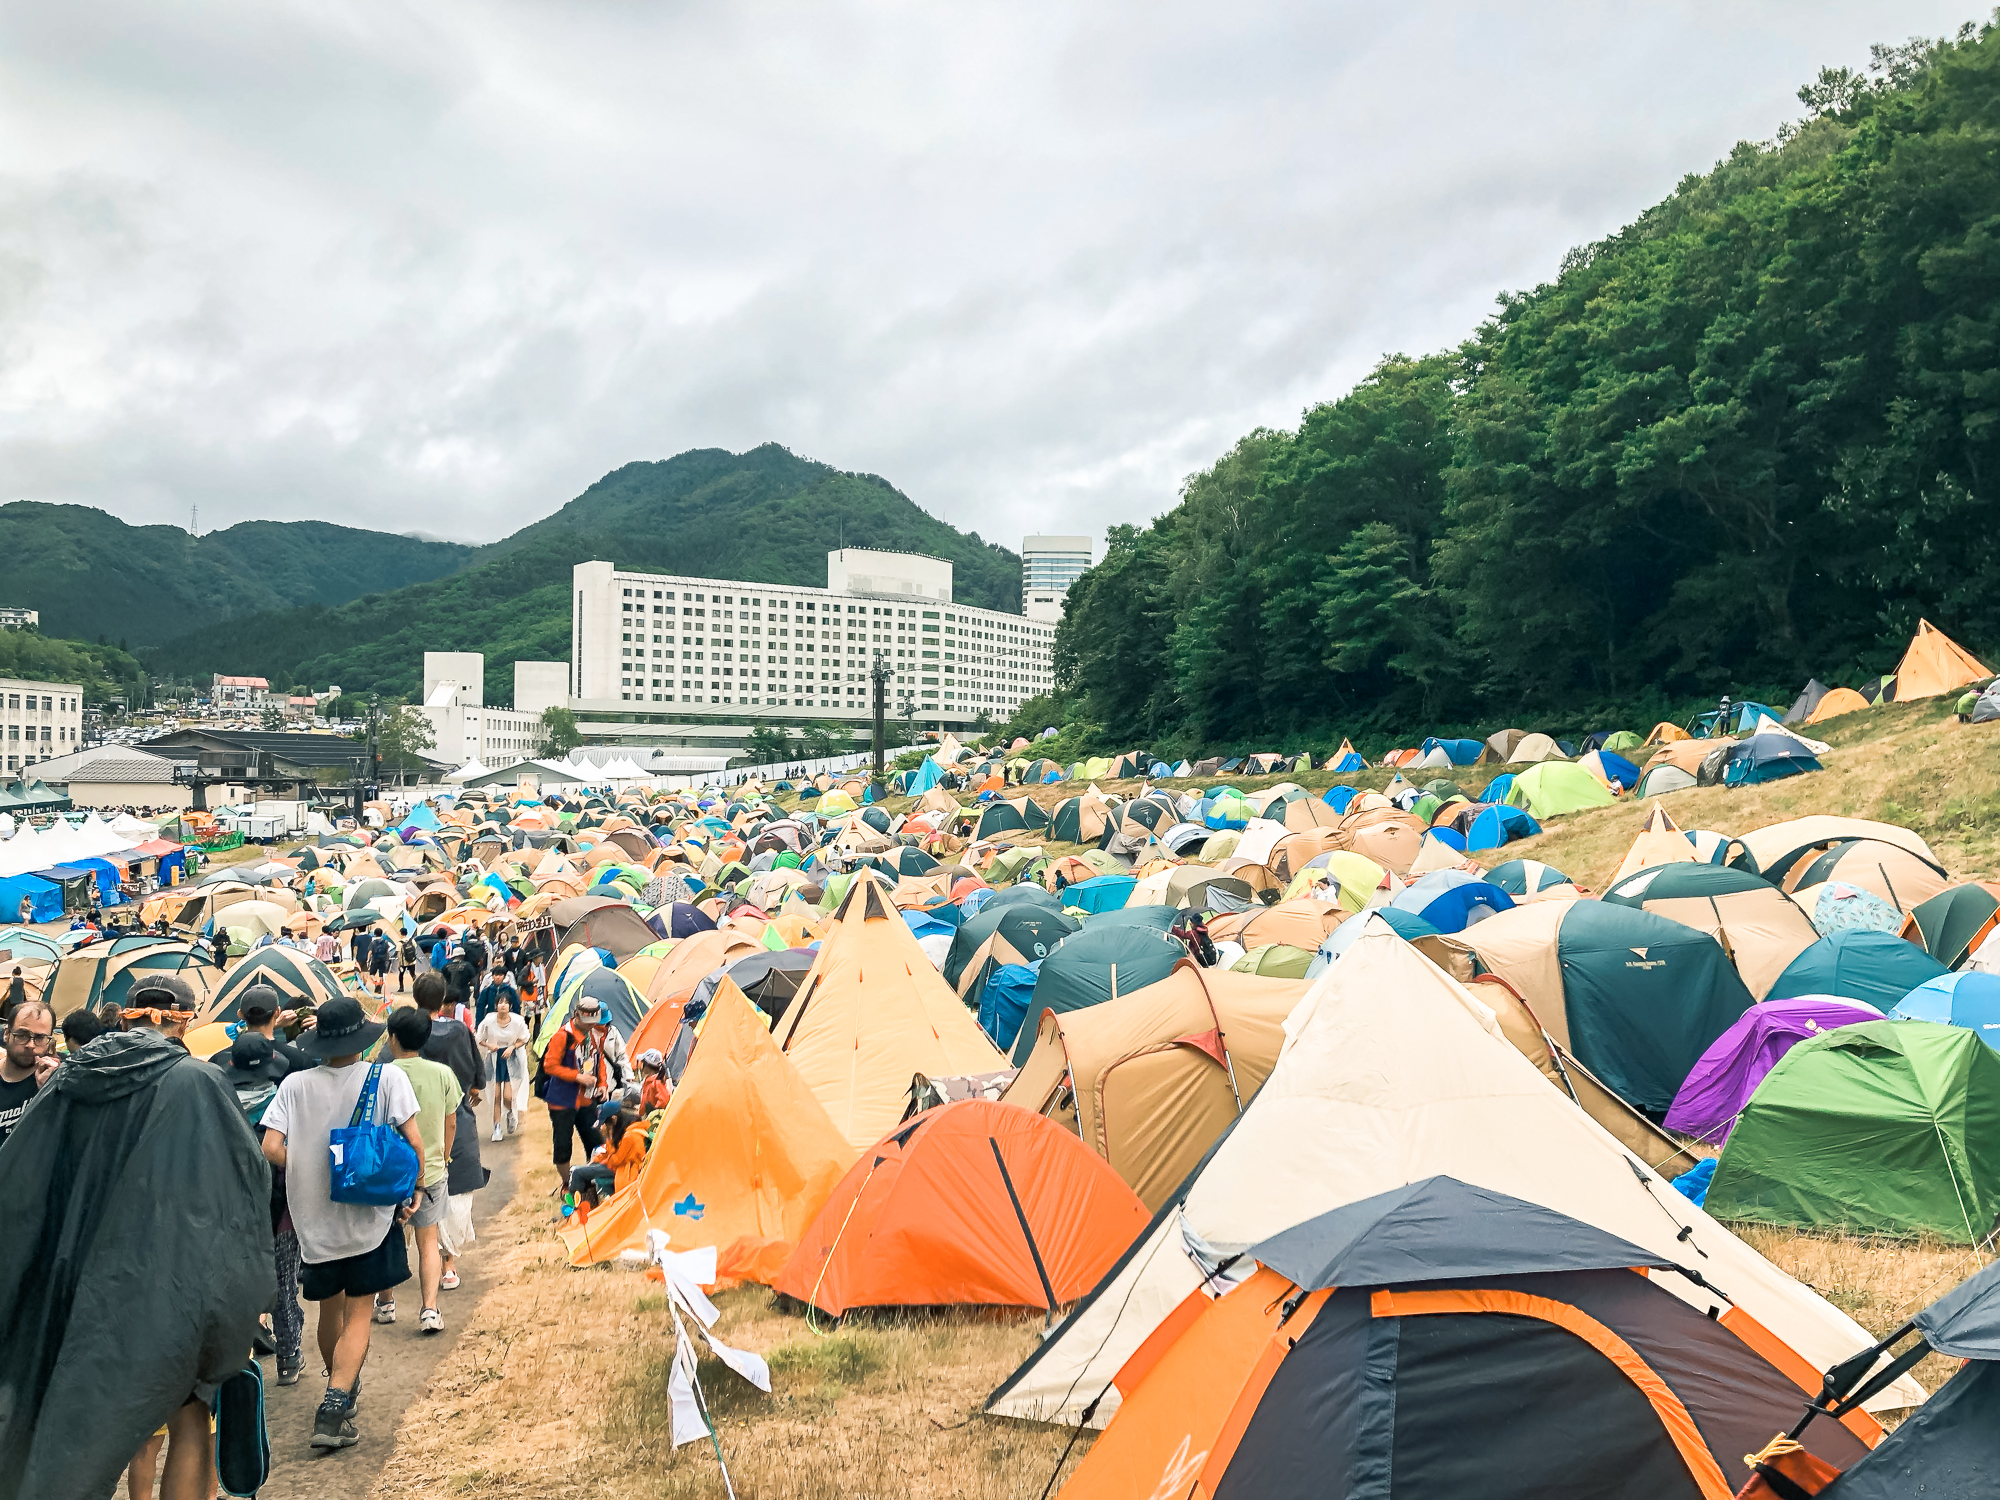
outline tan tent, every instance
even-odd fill
[[[1478,763],[1505,763],[1511,760],[1516,747],[1528,736],[1525,731],[1515,728],[1499,730],[1486,738]]]
[[[1672,1274],[1655,1282],[1755,1343],[1765,1329],[1798,1355],[1799,1377],[1818,1389],[1818,1372],[1872,1346],[1874,1335],[1762,1257],[1643,1165],[1511,1045],[1487,1000],[1443,972],[1372,917],[1368,929],[1312,986],[1288,1019],[1284,1054],[1255,1100],[1191,1183],[1085,1304],[988,1401],[989,1412],[1043,1422],[1106,1423],[1121,1399],[1113,1377],[1211,1271],[1194,1256],[1228,1257],[1333,1209],[1441,1174],[1547,1207],[1681,1265],[1695,1264],[1717,1292]],[[1922,1388],[1907,1378],[1871,1405],[1880,1410],[1923,1400]]]
[[[1282,820],[1287,830],[1300,831],[1330,827],[1337,824],[1341,815],[1320,797],[1307,796],[1294,799],[1284,806]]]
[[[1282,889],[1282,885],[1265,865],[1233,855],[1214,861],[1212,868],[1219,874],[1231,876],[1245,882],[1253,892],[1261,896],[1266,891],[1276,892]]]
[[[1820,936],[1807,913],[1777,886],[1745,871],[1697,864],[1654,866],[1614,881],[1605,893],[1605,900],[1634,906],[1710,935],[1724,947],[1753,998],[1761,1001],[1788,965]]]
[[[1661,721],[1655,725],[1646,738],[1646,744],[1666,744],[1686,740],[1690,738],[1686,730],[1669,722]]]
[[[1233,940],[1247,950],[1267,944],[1284,944],[1314,952],[1349,914],[1344,907],[1309,898],[1301,898],[1247,912],[1223,914],[1209,920],[1208,930],[1214,941]]]
[[[1151,1210],[1159,1208],[1266,1079],[1282,1047],[1284,1019],[1307,989],[1307,982],[1233,973],[1182,960],[1165,979],[1102,1004],[1064,1013],[1042,1012],[1035,1045],[1003,1099],[1062,1121],[1109,1163]]]
[[[925,954],[873,870],[858,872],[843,898],[811,969],[773,1033],[844,1135],[859,1150],[879,1139],[901,1118],[913,1075],[954,1076],[1002,1070],[1008,1063]]]
[[[1917,629],[1895,673],[1894,701],[1903,702],[1946,694],[1993,676],[1992,671],[1924,619],[1920,619]]]
[[[1645,824],[1613,877],[1614,881],[1648,866],[1677,862],[1695,862],[1696,854],[1692,843],[1663,807],[1656,804],[1650,811]]]
[[[1862,839],[1839,844],[1793,863],[1781,883],[1803,910],[1814,913],[1821,888],[1829,881],[1837,881],[1872,892],[1905,913],[1954,884],[1940,866],[1904,848],[1878,840]]]
[[[1337,826],[1290,834],[1273,845],[1265,859],[1266,866],[1280,881],[1287,882],[1294,878],[1305,865],[1318,855],[1346,847]]]
[[[1541,733],[1525,735],[1515,746],[1509,760],[1514,763],[1535,763],[1550,760],[1568,760],[1551,736]]]
[[[934,786],[926,790],[916,805],[916,810],[941,812],[949,814],[961,811],[961,805],[947,792],[942,787]]]
[[[1671,765],[1691,775],[1697,774],[1702,762],[1717,749],[1732,746],[1737,742],[1733,738],[1695,739],[1685,737],[1660,747],[1647,761],[1643,769],[1650,770],[1663,765]]]
[[[1796,865],[1832,848],[1838,842],[1860,839],[1876,840],[1903,848],[1935,866],[1937,859],[1922,837],[1903,827],[1872,820],[1829,815],[1814,815],[1773,824],[1742,835],[1740,841],[1754,862],[1750,867],[1767,879],[1781,884]]]
[[[1396,809],[1384,799],[1380,806],[1349,812],[1335,830],[1339,838],[1338,848],[1361,854],[1398,876],[1406,875],[1421,851],[1426,826],[1420,819]]]

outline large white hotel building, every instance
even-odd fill
[[[953,567],[948,561],[910,554],[844,549],[828,553],[826,588],[785,587],[748,581],[632,572],[607,561],[582,562],[573,569],[570,704],[579,713],[647,721],[694,722],[873,718],[870,666],[878,656],[888,665],[887,711],[928,728],[969,729],[982,711],[998,720],[1051,687],[1050,665],[1055,623],[953,602]]]

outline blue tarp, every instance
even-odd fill
[[[1137,881],[1132,875],[1102,875],[1068,886],[1060,895],[1063,905],[1076,908],[1093,915],[1119,909],[1125,906]]]
[[[11,922],[18,918],[22,900],[30,902],[28,920],[37,923],[59,920],[63,910],[61,890],[56,885],[32,875],[0,878],[0,916]]]
[[[1337,763],[1329,765],[1325,769],[1337,774],[1357,772],[1367,768],[1363,757],[1357,752],[1350,749]]]
[[[76,862],[76,867],[89,870],[96,878],[101,904],[107,906],[121,904],[125,899],[120,890],[122,871],[108,860],[97,857],[87,857]]]
[[[418,804],[400,826],[400,830],[433,830],[439,827],[439,821],[428,805]]]
[[[1617,783],[1624,791],[1630,791],[1636,786],[1642,774],[1638,766],[1614,752],[1598,750],[1599,762],[1607,777]]]

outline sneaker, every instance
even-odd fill
[[[358,1440],[358,1433],[351,1416],[351,1405],[344,1394],[330,1389],[316,1412],[313,1432],[309,1441],[311,1448],[331,1450],[353,1446]]]
[[[509,1109],[507,1113],[507,1131],[510,1135],[518,1132],[519,1125],[519,1115],[517,1110]]]
[[[384,1325],[393,1324],[396,1319],[396,1309],[394,1301],[378,1302],[374,1306],[373,1317],[374,1323]]]
[[[300,1357],[295,1356],[289,1360],[280,1357],[277,1365],[276,1384],[283,1386],[295,1385],[300,1379],[302,1361]]]
[[[503,1137],[503,1131],[501,1125],[496,1124],[493,1129],[491,1137],[492,1142],[498,1143],[502,1141]]]
[[[455,1270],[448,1268],[442,1272],[440,1280],[440,1288],[446,1290],[454,1290],[460,1285],[460,1279]]]
[[[421,1333],[437,1333],[443,1331],[444,1326],[440,1311],[434,1308],[425,1308],[420,1312],[419,1329]]]

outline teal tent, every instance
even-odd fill
[[[1828,995],[1862,1001],[1887,1011],[1913,989],[1950,971],[1912,943],[1889,933],[1864,929],[1836,931],[1801,952],[1782,973],[1764,998],[1778,999],[1809,995]]]
[[[1062,1013],[1086,1008],[1142,988],[1166,977],[1187,951],[1178,939],[1148,927],[1092,925],[1065,939],[1042,961],[1031,1001],[1017,1037],[1002,1040],[1014,1043],[1013,1064],[1018,1067],[1032,1050],[1043,1011]]]

